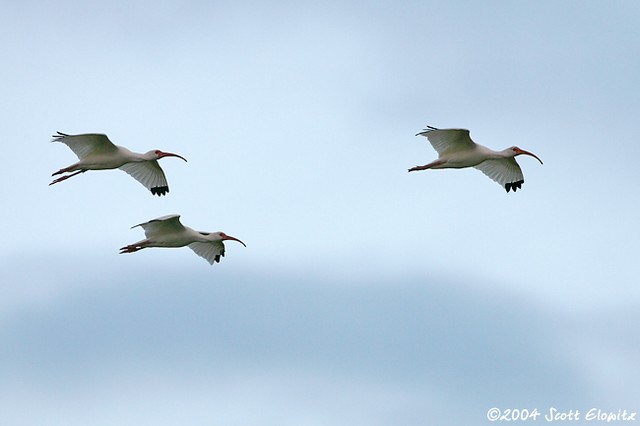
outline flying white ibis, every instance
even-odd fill
[[[155,195],[162,196],[169,192],[166,177],[157,160],[164,157],[177,157],[185,161],[188,161],[179,155],[158,150],[152,150],[142,154],[133,152],[123,147],[113,144],[105,134],[90,134],[70,135],[58,132],[51,142],[61,142],[67,145],[78,157],[80,161],[56,172],[52,176],[70,172],[74,172],[54,180],[50,185],[63,181],[71,177],[89,170],[100,170],[120,168],[138,181]]]
[[[228,240],[236,241],[247,247],[243,242],[222,232],[199,232],[183,225],[179,220],[180,216],[175,214],[165,216],[143,223],[133,226],[132,229],[139,226],[143,228],[147,238],[138,242],[125,246],[120,249],[120,254],[128,253],[132,253],[145,248],[154,247],[168,247],[173,248],[187,246],[210,263],[219,262],[221,257],[225,256],[225,247],[223,241]]]
[[[508,193],[512,188],[515,193],[524,182],[523,172],[514,157],[525,154],[534,157],[542,164],[542,160],[532,153],[514,146],[501,151],[495,151],[473,142],[470,137],[468,129],[439,129],[429,126],[417,135],[425,136],[439,155],[438,159],[428,164],[411,168],[408,172],[430,169],[459,168],[474,167],[505,188]]]

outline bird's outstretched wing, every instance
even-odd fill
[[[59,132],[53,136],[52,142],[61,142],[67,145],[77,156],[81,160],[92,154],[100,154],[114,152],[118,149],[108,138],[105,134],[97,134],[93,133],[74,135],[70,135]]]
[[[216,262],[220,261],[221,257],[224,257],[225,253],[225,247],[223,241],[214,241],[210,242],[192,242],[187,246],[194,251],[198,256],[202,257],[208,261],[212,265]]]
[[[430,127],[416,135],[425,136],[429,141],[440,157],[445,153],[474,148],[475,143],[471,140],[469,130],[465,129],[438,129]]]
[[[474,167],[505,188],[508,193],[512,188],[515,193],[519,189],[524,182],[522,170],[514,158],[504,158],[500,159],[495,159],[487,160],[475,166]]]
[[[180,215],[175,214],[173,215],[169,215],[157,218],[141,224],[135,225],[131,228],[139,227],[138,226],[142,227],[147,238],[152,238],[157,235],[164,234],[168,234],[181,232],[185,230],[185,228],[180,221]]]
[[[166,177],[157,160],[152,161],[134,162],[126,163],[119,168],[127,173],[152,192],[152,194],[160,196],[169,192],[168,184],[166,178]]]

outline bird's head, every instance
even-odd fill
[[[145,156],[151,159],[156,160],[166,157],[176,157],[181,159],[185,161],[186,162],[187,160],[183,157],[177,154],[166,152],[161,151],[156,149],[157,150],[153,150],[146,152]]]
[[[246,244],[244,243],[240,240],[234,237],[228,235],[223,232],[215,232],[207,234],[202,234],[205,235],[213,241],[220,241],[231,240],[236,241],[240,243],[244,246],[246,247]]]
[[[516,146],[514,146],[507,149],[507,151],[514,157],[520,155],[527,155],[531,156],[535,158],[542,164],[543,164],[542,160],[534,154],[525,150],[522,149]]]

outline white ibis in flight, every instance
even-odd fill
[[[408,172],[430,169],[459,168],[474,167],[505,188],[508,193],[512,188],[515,193],[524,182],[523,172],[514,158],[519,155],[528,155],[534,157],[542,164],[542,160],[532,153],[514,146],[501,151],[495,151],[473,142],[469,134],[469,130],[463,129],[439,129],[429,126],[417,135],[425,136],[439,155],[438,159],[428,164],[411,168]]]
[[[193,250],[196,254],[204,258],[211,264],[218,262],[225,254],[225,247],[223,241],[228,240],[236,241],[247,247],[244,243],[238,239],[221,232],[199,232],[183,225],[180,221],[180,215],[173,214],[165,216],[143,223],[133,226],[132,229],[139,226],[143,228],[147,238],[135,243],[125,246],[120,249],[120,254],[131,253],[150,247],[160,247],[171,248],[187,246]]]
[[[78,157],[80,161],[56,172],[51,176],[72,172],[54,180],[50,185],[52,185],[89,170],[100,170],[120,168],[138,181],[155,195],[162,196],[169,192],[166,176],[156,160],[166,157],[177,157],[185,161],[188,161],[179,155],[158,150],[152,150],[142,154],[133,152],[123,147],[113,144],[105,134],[90,134],[70,135],[58,132],[51,142],[61,142],[67,145]]]

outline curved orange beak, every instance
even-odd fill
[[[158,155],[159,158],[168,157],[176,157],[181,159],[187,162],[187,160],[183,157],[177,154],[173,153],[163,152],[161,151]]]
[[[542,164],[543,164],[542,160],[534,154],[530,152],[523,150],[519,148],[516,148],[516,151],[517,155],[521,155],[522,154],[531,156],[535,158]]]
[[[224,234],[222,234],[222,240],[231,240],[236,241],[240,243],[244,246],[246,247],[246,244],[244,243],[240,240],[234,237]]]

